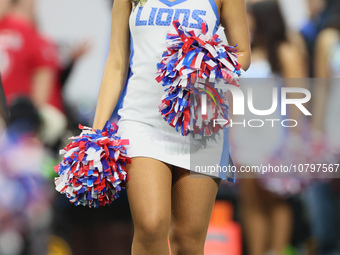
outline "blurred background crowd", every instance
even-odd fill
[[[130,253],[133,229],[127,200],[125,192],[111,207],[92,209],[72,206],[67,199],[54,190],[54,166],[61,160],[57,153],[67,142],[67,138],[79,133],[78,123],[91,127],[95,109],[96,100],[109,43],[112,0],[57,0],[0,0],[0,255],[66,255],[109,254],[126,255]],[[312,92],[312,99],[308,104],[308,108],[314,115],[309,117],[303,116],[298,109],[289,109],[290,118],[299,120],[300,125],[287,131],[263,128],[258,130],[236,129],[231,132],[231,149],[235,165],[256,165],[267,162],[302,163],[339,163],[340,127],[340,86],[338,82],[340,77],[340,0],[247,0],[247,14],[252,46],[252,64],[242,80],[244,88],[256,85],[261,94],[260,101],[266,105],[266,92],[270,86],[304,87]],[[310,254],[331,255],[340,254],[340,183],[338,178],[322,178],[306,179],[298,178],[239,178],[235,184],[221,183],[206,242],[206,255],[255,255]]]

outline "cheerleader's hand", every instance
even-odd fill
[[[61,151],[61,154],[65,154],[62,162],[55,167],[55,171],[60,175],[55,180],[56,190],[62,194],[66,194],[72,204],[93,207],[98,207],[110,204],[119,197],[119,193],[125,186],[129,178],[125,165],[131,162],[129,157],[127,157],[125,145],[129,144],[128,139],[121,139],[117,134],[118,128],[116,124],[107,122],[103,130],[97,130],[79,125],[82,132],[79,136],[71,137],[72,141]]]

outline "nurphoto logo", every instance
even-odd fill
[[[247,88],[247,98],[239,87],[227,84],[216,84],[215,88],[228,88],[232,95],[233,99],[233,115],[245,115],[245,106],[247,106],[249,111],[253,114],[259,116],[268,116],[274,113],[279,106],[280,101],[281,116],[287,116],[287,105],[295,105],[305,116],[309,116],[313,115],[305,108],[304,104],[309,102],[311,98],[311,92],[305,88],[289,87],[284,87],[280,88],[280,94],[278,88],[272,88],[272,106],[268,109],[260,110],[255,108],[254,103],[253,88]],[[273,127],[279,124],[284,127],[294,127],[298,125],[298,121],[294,119],[279,119],[253,119],[236,122],[226,119],[214,119],[214,125],[225,124],[230,124],[231,128],[234,125],[239,125],[253,127],[261,127],[265,125],[270,125]],[[201,98],[201,106],[202,115],[207,115],[207,96],[203,94]],[[300,94],[304,97],[301,98],[289,98],[288,94],[292,93]]]

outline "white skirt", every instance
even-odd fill
[[[119,128],[117,133],[124,139],[129,139],[130,144],[126,146],[127,154],[130,158],[137,157],[146,157],[156,159],[174,166],[180,167],[191,171],[197,173],[234,182],[234,174],[230,170],[230,165],[231,162],[229,154],[228,127],[216,134],[215,139],[194,139],[191,135],[183,136],[164,121],[162,128],[142,122],[129,120],[120,119],[118,123]]]

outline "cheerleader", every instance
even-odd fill
[[[93,128],[102,129],[116,106],[120,108],[118,112],[120,118],[118,122],[120,136],[130,142],[126,149],[131,161],[127,166],[129,177],[126,188],[134,226],[134,234],[132,246],[132,254],[169,254],[169,242],[172,255],[181,254],[203,254],[205,241],[210,217],[220,181],[228,178],[225,174],[208,172],[201,176],[207,178],[194,178],[189,175],[193,170],[190,166],[191,138],[183,135],[165,121],[159,111],[158,106],[164,93],[164,87],[156,81],[157,63],[161,62],[163,52],[167,49],[166,34],[174,31],[172,22],[176,19],[185,30],[199,31],[205,23],[211,35],[216,31],[220,24],[225,28],[225,35],[230,45],[237,45],[238,53],[238,62],[245,71],[250,64],[250,47],[244,0],[144,0],[140,1],[116,0],[113,5],[110,48],[99,93]],[[219,133],[221,138],[216,144],[216,151],[226,159],[224,162],[228,163],[229,157],[227,127]],[[121,105],[117,104],[121,95],[125,97]]]
[[[307,71],[305,67],[304,48],[300,43],[299,37],[290,33],[285,25],[281,11],[277,2],[268,0],[254,3],[249,6],[248,18],[252,37],[252,64],[244,78],[262,78],[258,81],[253,79],[247,82],[243,79],[243,88],[255,88],[258,96],[260,91],[262,98],[259,106],[259,100],[256,104],[257,107],[266,107],[271,103],[271,90],[275,87],[290,87],[297,86],[289,78],[305,78]],[[278,174],[273,176],[262,174],[253,179],[251,175],[241,180],[240,199],[240,204],[245,236],[249,254],[253,255],[272,254],[282,254],[289,244],[293,228],[293,217],[291,205],[288,198],[300,192],[302,184],[298,178],[284,178]],[[260,128],[247,128],[234,129],[232,134],[234,150],[234,160],[238,165],[257,166],[268,163],[272,165],[289,164],[295,162],[301,163],[303,159],[290,157],[293,153],[297,155],[297,145],[289,155],[286,149],[294,141],[300,141],[300,127],[295,129],[275,128],[265,126]],[[303,119],[298,109],[292,107],[288,109],[290,117],[299,121]],[[256,116],[257,119],[263,117],[277,119],[283,118],[278,110],[269,116]],[[277,154],[288,155],[285,162],[284,157],[273,160]],[[250,119],[255,116],[249,113],[245,117]]]

